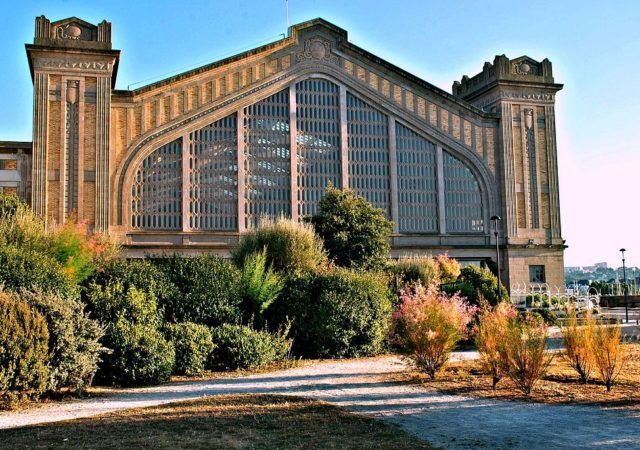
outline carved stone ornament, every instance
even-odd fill
[[[62,39],[79,40],[83,38],[83,31],[81,27],[74,23],[71,23],[61,26],[56,29],[56,35],[55,33],[57,39]]]
[[[539,71],[537,66],[525,60],[520,62],[513,65],[513,73],[520,75],[539,75]]]
[[[338,64],[338,58],[331,53],[331,44],[329,41],[319,38],[312,38],[305,41],[304,46],[304,51],[298,53],[296,57],[298,61],[310,60],[323,61]]]
[[[36,59],[36,67],[41,68],[66,69],[88,70],[101,71],[110,71],[110,64],[105,62],[87,61],[78,61],[47,58]]]
[[[527,130],[531,129],[533,125],[533,110],[531,109],[526,109],[524,110],[525,120],[525,125]]]

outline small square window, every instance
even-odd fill
[[[545,265],[530,265],[529,267],[530,283],[546,283],[545,272]]]

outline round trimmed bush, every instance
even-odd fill
[[[46,390],[49,374],[47,363],[48,357],[48,341],[49,337],[45,318],[39,313],[31,309],[27,303],[15,294],[0,292],[0,394],[7,400],[11,400],[13,396],[37,397]]]
[[[308,357],[351,357],[373,355],[382,352],[390,321],[391,311],[391,293],[385,276],[375,273],[359,273],[344,269],[337,269],[328,273],[309,274],[289,280],[282,294],[268,311],[269,323],[280,324],[288,318],[292,320],[291,329],[295,354]]]
[[[205,366],[211,353],[215,347],[210,329],[205,326],[188,322],[173,324],[168,326],[167,333],[175,349],[175,360],[173,373],[183,375],[197,375],[205,370]]]
[[[226,324],[212,330],[213,338],[217,348],[212,352],[211,365],[214,368],[222,367],[230,370],[258,368],[285,358],[291,347],[291,341],[286,337],[288,331],[287,327],[276,333],[270,333],[266,330],[262,331],[255,330],[247,326]]]
[[[240,243],[233,253],[233,259],[237,266],[241,267],[248,255],[257,253],[266,249],[267,263],[274,271],[291,274],[296,273],[313,272],[326,263],[327,259],[321,238],[317,235],[311,225],[298,222],[281,217],[276,220],[266,218],[262,219],[258,227],[249,231],[242,236]]]
[[[109,384],[124,386],[141,386],[154,385],[169,380],[175,360],[175,351],[172,343],[167,341],[159,330],[151,325],[134,323],[121,319],[107,327],[103,342],[113,352],[105,356],[99,367],[96,378],[100,381]]]

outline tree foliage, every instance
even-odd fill
[[[497,277],[488,269],[471,265],[462,269],[456,282],[448,285],[443,285],[442,288],[445,292],[450,293],[459,292],[461,296],[465,297],[470,304],[479,306],[481,298],[486,300],[489,304],[493,306],[497,305],[498,301],[497,290],[498,292],[498,284]],[[505,287],[501,283],[501,301],[509,301],[509,296]]]
[[[389,238],[393,228],[393,222],[387,220],[382,209],[374,207],[362,197],[347,189],[343,190],[328,185],[324,196],[318,204],[318,211],[310,220],[316,231],[324,241],[325,247],[330,258],[339,266],[356,269],[367,270],[379,270],[385,267],[389,255],[390,247]]]

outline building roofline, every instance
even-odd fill
[[[486,118],[496,118],[495,114],[486,112],[471,104],[432,84],[348,41],[348,32],[344,29],[337,26],[321,18],[316,18],[300,23],[291,25],[288,30],[288,36],[282,39],[237,54],[166,78],[132,90],[118,89],[113,91],[113,95],[124,99],[140,95],[161,87],[211,70],[275,48],[284,47],[291,43],[296,41],[297,34],[306,29],[316,26],[323,26],[343,39],[339,45],[391,71],[426,90],[449,101]]]

